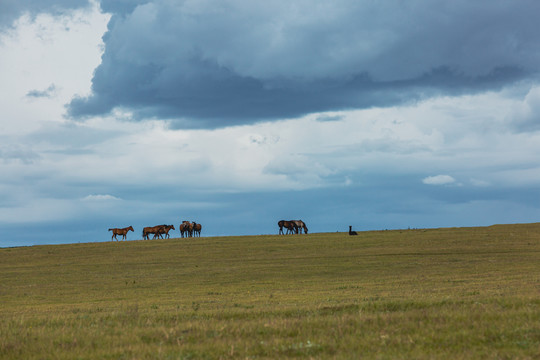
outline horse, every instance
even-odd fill
[[[161,234],[164,234],[166,238],[170,238],[169,232],[171,229],[174,230],[176,230],[175,229],[174,225],[162,225],[162,226],[158,233],[157,234],[161,239]],[[155,236],[154,237],[155,239]]]
[[[305,223],[301,220],[291,220],[292,223],[294,223],[296,234],[302,233],[302,229],[303,229],[305,234],[308,234],[308,229]]]
[[[355,231],[352,231],[352,226],[349,226],[349,235],[357,235],[359,234]]]
[[[193,227],[193,233],[199,237],[200,237],[201,232],[202,228],[202,225],[194,222],[192,223]]]
[[[181,235],[182,239],[184,236],[185,233],[187,238],[192,236],[192,224],[188,221],[184,221],[180,224],[179,228]]]
[[[163,224],[162,225],[158,225],[154,227],[157,228],[157,231],[155,232],[154,233],[153,239],[160,238],[162,239],[163,237],[160,235],[165,232],[164,231],[164,230],[167,225]]]
[[[121,235],[123,236],[122,240],[126,240],[127,233],[130,231],[133,231],[134,233],[134,230],[132,226],[128,226],[130,227],[122,228],[112,228],[108,229],[108,231],[112,231],[112,235],[111,240],[112,242],[115,238],[118,242],[117,235]]]
[[[295,227],[296,226],[293,222],[284,220],[280,220],[278,223],[279,229],[279,234],[280,234],[284,235],[283,228],[286,228],[287,230],[287,234],[296,232]]]
[[[143,228],[143,232],[142,235],[144,240],[149,240],[149,234],[154,234],[154,239],[156,238],[156,234],[158,234],[162,227],[167,226],[165,225],[157,225],[159,226],[147,227]]]

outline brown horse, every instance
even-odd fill
[[[193,225],[188,221],[183,221],[180,225],[179,229],[181,233],[181,237],[183,238],[185,234],[186,237],[191,237],[192,235]]]
[[[278,222],[279,230],[279,234],[284,234],[283,229],[284,228],[288,229],[287,230],[287,234],[292,233],[290,234],[295,233],[296,230],[295,229],[296,225],[291,221],[281,220]]]
[[[202,225],[194,222],[192,223],[193,227],[193,232],[195,237],[195,235],[199,237],[200,237],[201,232],[202,228]]]
[[[154,239],[158,236],[160,231],[165,225],[157,225],[159,226],[147,227],[143,228],[143,232],[142,235],[144,240],[149,240],[149,236],[150,234],[154,234]]]
[[[169,232],[171,229],[174,230],[176,230],[175,229],[174,225],[162,225],[161,228],[156,235],[154,235],[154,239],[158,234],[160,238],[162,238],[161,236],[162,234],[165,235],[165,238],[170,238]]]
[[[127,233],[130,231],[133,231],[134,233],[134,230],[132,226],[128,226],[130,227],[122,228],[112,228],[108,229],[108,231],[112,231],[112,235],[111,240],[112,242],[115,238],[118,242],[117,235],[121,235],[123,236],[122,240],[126,240]]]
[[[308,229],[305,223],[301,220],[291,220],[291,222],[293,222],[295,224],[296,234],[302,233],[302,229],[303,229],[305,234],[308,234]]]

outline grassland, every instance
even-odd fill
[[[390,359],[540,359],[540,223],[485,227],[362,232],[353,237],[340,233],[281,236],[252,236],[95,243],[0,249],[0,359],[221,359],[245,358]]]

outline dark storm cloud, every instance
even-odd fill
[[[24,14],[28,14],[34,16],[40,13],[47,13],[58,14],[68,10],[84,7],[89,5],[89,0],[2,0],[0,3],[0,29],[11,26],[15,20]]]
[[[92,95],[75,98],[68,106],[68,113],[75,118],[106,114],[118,107],[132,111],[135,119],[148,118],[178,119],[178,125],[194,127],[220,127],[266,119],[290,117],[321,111],[388,106],[439,94],[455,94],[495,89],[537,73],[540,61],[539,29],[536,24],[540,3],[532,0],[471,2],[467,1],[361,2],[349,0],[312,2],[303,0],[266,2],[231,0],[217,3],[163,0],[130,2],[101,1],[102,9],[113,14],[104,38],[105,52],[92,80]]]

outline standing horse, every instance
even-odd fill
[[[183,238],[185,234],[186,237],[191,237],[192,233],[192,224],[188,221],[184,221],[180,224],[179,228],[181,235],[182,239]]]
[[[296,232],[295,231],[295,225],[293,222],[284,220],[280,220],[278,223],[279,229],[279,234],[280,234],[284,235],[283,228],[286,228],[287,230],[287,234]]]
[[[200,237],[201,232],[202,228],[202,225],[194,222],[192,223],[193,227],[193,232],[194,236],[196,236]]]
[[[112,242],[115,238],[118,242],[117,235],[121,235],[123,236],[122,240],[126,240],[127,233],[130,231],[133,231],[134,233],[134,230],[132,226],[128,226],[130,227],[122,228],[112,228],[108,229],[108,231],[112,231],[112,235],[111,240]]]

